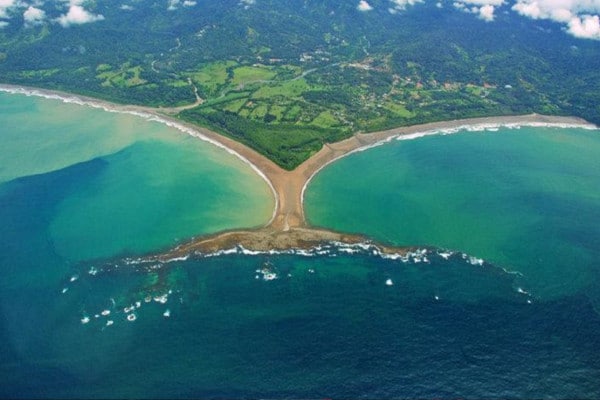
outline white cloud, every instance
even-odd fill
[[[487,4],[479,8],[479,18],[480,18],[486,21],[490,22],[494,20],[494,10],[495,10],[494,6],[490,4]]]
[[[172,11],[176,10],[180,7],[178,6],[190,7],[194,6],[198,3],[194,0],[183,0],[185,1],[177,0],[169,0],[167,10]]]
[[[244,6],[245,9],[248,9],[250,6],[255,4],[256,2],[256,0],[240,0],[240,2],[239,4]]]
[[[464,12],[475,14],[481,19],[485,21],[490,22],[494,20],[494,13],[496,8],[504,4],[504,0],[459,0],[453,3],[454,7]]]
[[[581,38],[600,39],[599,24],[600,4],[600,0],[517,0],[516,4],[511,9],[522,15],[534,19],[549,19],[566,25],[566,31],[573,36]]]
[[[0,0],[0,18],[9,18],[9,11],[17,5],[17,2],[14,0]],[[2,25],[6,27],[7,24]]]
[[[45,12],[41,9],[31,6],[30,6],[23,12],[23,17],[26,26],[30,26],[40,24],[45,20],[46,16]]]
[[[177,9],[180,3],[180,0],[169,0],[167,10],[172,11]]]
[[[41,7],[46,3],[52,2],[48,0],[0,0],[0,19],[8,19],[21,14],[26,26],[32,26],[41,23],[47,19],[46,13]],[[99,14],[94,14],[84,8],[83,5],[86,0],[54,0],[55,3],[64,4],[68,7],[68,11],[52,21],[59,23],[62,27],[67,27],[72,25],[88,23],[103,20],[105,17]]]
[[[6,21],[0,21],[0,29],[2,29],[9,25],[10,24]]]
[[[556,20],[557,22],[561,22],[565,23],[570,21],[571,20],[573,16],[571,11],[567,9],[558,9],[552,11],[552,19]]]
[[[130,11],[134,9],[134,7],[130,5],[124,4],[120,6],[120,9],[126,11]]]
[[[484,6],[489,5],[496,6],[500,6],[504,4],[504,0],[461,0],[460,2],[467,4],[465,5]]]
[[[363,0],[361,0],[358,5],[357,8],[359,11],[369,11],[373,9],[373,8],[367,1]]]
[[[93,14],[83,8],[80,4],[80,0],[75,0],[71,2],[69,9],[67,13],[60,16],[57,21],[60,25],[64,27],[68,27],[72,25],[76,25],[94,22],[99,21],[104,19],[104,16],[97,14]]]
[[[569,21],[568,28],[568,32],[574,36],[580,38],[595,39],[600,40],[600,19],[598,15],[585,15],[581,17],[574,17]]]
[[[392,5],[388,10],[390,13],[394,14],[407,8],[407,6],[414,6],[415,4],[423,2],[423,0],[391,0],[389,1],[393,4]]]

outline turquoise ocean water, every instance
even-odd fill
[[[268,186],[248,166],[222,150],[152,121],[44,99],[0,93],[0,375],[0,397],[95,397],[99,398],[232,397],[345,397],[592,398],[600,397],[600,179],[600,138],[595,130],[537,128],[463,133],[397,142],[351,155],[329,166],[316,176],[306,192],[307,216],[316,225],[368,234],[379,241],[424,247],[406,259],[384,259],[368,249],[327,247],[314,254],[232,254],[160,263],[137,263],[136,256],[166,248],[197,234],[264,224],[270,217],[273,204]]]

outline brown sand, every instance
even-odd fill
[[[345,140],[330,144],[325,144],[321,150],[292,171],[284,170],[273,162],[257,152],[240,143],[204,128],[199,127],[177,121],[177,122],[190,128],[236,152],[260,170],[271,183],[277,198],[277,206],[272,221],[267,225],[275,230],[284,231],[300,227],[307,227],[303,207],[303,191],[306,185],[316,172],[331,162],[359,149],[371,146],[398,136],[476,125],[515,124],[525,125],[538,123],[553,124],[590,125],[587,121],[574,117],[547,116],[536,114],[529,115],[464,119],[424,124],[365,134],[359,133]]]
[[[333,144],[325,144],[321,150],[292,171],[287,171],[254,150],[238,142],[207,129],[186,123],[168,115],[173,110],[147,107],[119,105],[87,97],[54,91],[0,84],[0,88],[11,90],[21,90],[34,94],[75,99],[88,105],[121,112],[139,113],[158,117],[164,121],[184,127],[229,149],[254,166],[270,184],[274,192],[277,204],[271,221],[263,228],[255,230],[228,232],[196,239],[165,254],[165,258],[198,251],[205,252],[231,248],[237,243],[247,249],[261,251],[295,248],[304,248],[328,241],[336,241],[352,243],[366,241],[364,237],[308,228],[305,218],[303,207],[303,190],[314,174],[329,163],[350,153],[399,136],[477,125],[504,125],[509,124],[524,125],[540,123],[544,124],[593,125],[582,119],[574,117],[550,116],[535,114],[515,116],[501,116],[444,121],[398,128],[366,134],[358,133],[347,139]],[[400,249],[392,249],[396,252]]]
[[[312,228],[292,228],[287,231],[281,231],[266,227],[261,229],[251,230],[243,230],[224,232],[199,238],[181,245],[167,252],[144,258],[147,260],[163,262],[192,254],[212,254],[222,250],[241,248],[257,252],[282,251],[293,249],[311,249],[327,243],[338,242],[350,245],[370,243],[369,239],[359,235],[347,234]],[[376,245],[380,252],[386,254],[403,254],[412,249],[397,247]]]

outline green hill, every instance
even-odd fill
[[[371,1],[372,11],[360,12],[355,1],[265,0],[180,2],[169,1],[135,2],[117,8],[114,2],[98,1],[84,3],[91,14],[104,17],[93,23],[64,27],[56,21],[62,10],[52,2],[44,5],[46,20],[32,25],[13,17],[0,31],[0,81],[68,91],[122,103],[155,106],[177,106],[195,103],[194,87],[204,102],[197,107],[181,112],[178,117],[232,137],[258,150],[285,168],[292,169],[320,149],[323,143],[340,140],[353,134],[432,121],[478,116],[532,113],[575,115],[600,124],[600,42],[572,38],[555,22],[530,20],[509,11],[508,5],[496,10],[494,22],[487,22],[453,7],[451,3],[422,3],[396,13],[388,12],[389,0]]]

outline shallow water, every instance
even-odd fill
[[[4,193],[4,218],[16,219],[18,214],[46,215],[43,230],[57,253],[66,259],[77,260],[151,251],[172,246],[179,241],[197,234],[219,231],[234,226],[257,227],[267,222],[271,216],[274,202],[268,185],[242,162],[223,150],[156,122],[146,121],[140,118],[51,100],[0,93],[0,101],[7,104],[0,113],[0,124],[10,127],[0,133],[4,145],[0,151],[0,192]],[[10,236],[26,238],[31,232],[20,232],[21,226],[13,226]]]
[[[425,244],[464,251],[523,274],[523,280],[539,294],[548,297],[574,293],[597,280],[599,276],[598,261],[600,254],[600,168],[600,134],[595,130],[522,127],[518,129],[502,129],[496,132],[467,132],[446,136],[430,136],[414,140],[400,141],[349,156],[331,165],[314,178],[306,193],[306,214],[311,223],[340,230],[366,233],[377,239],[403,245]]]
[[[155,123],[60,102],[0,94],[0,124],[13,127],[13,114],[33,122],[17,133],[0,133],[8,147],[1,147],[0,233],[0,397],[201,398],[214,397],[367,397],[484,397],[489,398],[600,397],[600,287],[596,259],[598,248],[597,182],[599,169],[592,156],[599,144],[594,132],[530,130],[435,137],[393,144],[347,157],[317,175],[307,192],[308,217],[316,224],[362,232],[398,244],[431,244],[458,250],[454,254],[429,248],[404,259],[383,259],[370,248],[325,247],[310,257],[297,254],[233,254],[176,261],[167,264],[135,262],[135,255],[164,248],[195,234],[264,223],[269,219],[273,204],[267,185],[240,161],[218,149]],[[78,135],[57,124],[35,124],[36,116],[47,122],[48,112],[69,114],[69,126],[83,129]],[[76,122],[80,115],[96,124]],[[461,252],[492,260],[492,264]]]

